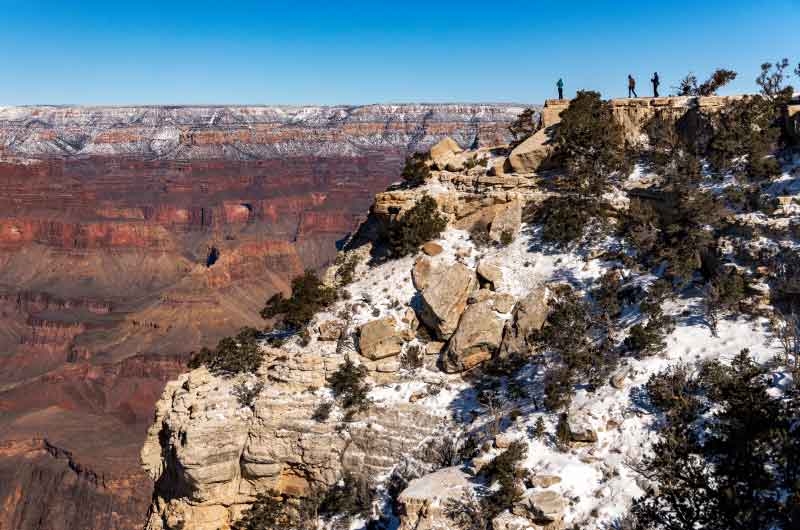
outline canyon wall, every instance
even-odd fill
[[[0,529],[137,529],[143,520],[153,485],[137,466],[139,449],[152,415],[152,408],[165,383],[182,371],[189,351],[213,343],[244,325],[264,326],[258,312],[266,299],[306,268],[321,268],[335,256],[336,243],[355,228],[378,191],[397,179],[405,156],[450,135],[465,147],[508,142],[507,125],[523,108],[515,105],[375,105],[358,107],[56,107],[0,107],[0,419]]]

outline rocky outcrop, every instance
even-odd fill
[[[469,296],[477,286],[477,279],[474,271],[463,265],[458,263],[451,266],[443,265],[437,267],[429,273],[427,280],[422,282],[424,286],[421,293],[422,301],[422,308],[419,318],[435,332],[440,339],[449,339],[455,331],[460,318],[466,307]]]
[[[383,319],[375,320],[363,325],[360,329],[359,340],[359,350],[362,355],[373,361],[397,355],[402,351],[403,344],[408,338],[397,329],[395,321],[392,317]]]
[[[448,530],[452,529],[452,523],[447,517],[445,510],[448,502],[460,500],[464,495],[471,491],[471,485],[467,474],[458,467],[448,467],[411,481],[399,496],[397,500],[401,518],[399,530]]]
[[[529,173],[536,172],[551,155],[553,151],[551,135],[551,131],[545,129],[541,129],[513,149],[508,157],[508,163],[513,171],[519,173]]]
[[[527,295],[518,302],[513,313],[513,318],[505,330],[500,352],[501,357],[507,357],[513,355],[527,355],[533,346],[529,338],[531,333],[542,328],[549,313],[547,298],[547,288],[543,285],[537,285]]]
[[[265,362],[256,377],[272,382],[262,391],[251,407],[240,403],[233,390],[238,380],[214,376],[204,368],[193,371],[168,384],[163,397],[156,406],[156,417],[142,451],[142,462],[157,484],[147,528],[151,530],[180,527],[186,530],[226,530],[259,491],[275,490],[290,496],[303,496],[312,487],[330,487],[346,469],[371,475],[387,471],[405,455],[410,454],[442,426],[442,419],[429,414],[422,404],[401,403],[388,407],[375,406],[344,424],[333,418],[322,421],[312,419],[323,398],[314,391],[324,382],[313,376],[325,377],[326,366],[333,368],[342,361],[335,353],[325,357],[296,359],[293,363],[281,350],[267,350]]]
[[[443,359],[443,367],[450,372],[458,372],[470,369],[491,358],[499,347],[502,339],[505,320],[495,311],[493,299],[489,299],[469,305],[462,315],[457,328],[449,343],[448,349]]]

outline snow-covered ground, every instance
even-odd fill
[[[598,441],[561,450],[553,443],[558,415],[541,409],[543,394],[543,367],[528,366],[503,384],[523,389],[525,396],[506,401],[504,410],[519,409],[516,418],[501,425],[505,436],[523,440],[529,445],[525,466],[536,475],[554,475],[562,479],[548,488],[560,493],[568,503],[565,523],[611,530],[626,512],[633,498],[644,494],[643,483],[630,466],[647,453],[658,434],[659,417],[642,398],[645,382],[668,366],[679,363],[696,366],[699,362],[718,359],[725,363],[745,347],[762,363],[773,359],[780,349],[767,318],[739,316],[721,319],[714,335],[702,316],[703,301],[697,296],[682,296],[665,304],[665,312],[675,317],[676,326],[667,339],[666,353],[643,359],[623,358],[622,363],[629,373],[621,390],[606,384],[592,392],[578,387],[568,413],[596,432]],[[622,263],[602,260],[602,250],[623,248],[619,241],[607,236],[578,252],[552,249],[542,243],[539,227],[523,224],[519,236],[507,247],[476,248],[466,231],[449,228],[437,242],[445,249],[433,260],[441,264],[460,262],[474,268],[480,260],[488,260],[502,270],[503,281],[495,287],[498,292],[511,294],[518,300],[539,284],[565,282],[584,294],[610,267],[622,268]],[[346,288],[351,295],[317,317],[318,321],[335,317],[348,307],[353,328],[376,318],[391,316],[399,322],[418,301],[410,274],[416,257],[407,257],[372,266],[363,261],[356,270],[356,280]],[[466,431],[485,429],[491,420],[487,410],[480,407],[472,381],[423,368],[410,372],[404,382],[375,387],[369,395],[378,407],[408,401],[413,395],[423,393],[431,382],[440,382],[441,390],[420,400],[431,412],[455,417]],[[800,160],[795,160],[768,191],[775,197],[800,193]],[[625,281],[645,286],[655,280],[654,275],[622,269]],[[636,307],[628,307],[622,324],[629,327],[641,320]],[[538,419],[543,418],[548,434],[541,440],[531,435]],[[784,385],[792,384],[791,375],[777,366],[774,379]],[[763,246],[776,245],[776,241],[762,237],[752,244]],[[638,181],[649,177],[638,167],[631,178]],[[765,223],[775,218],[766,214],[745,214],[762,216]],[[408,345],[417,345],[417,338]]]

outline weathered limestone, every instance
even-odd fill
[[[463,166],[463,161],[457,156],[464,151],[451,137],[445,137],[431,148],[430,154],[431,159],[438,169],[443,170],[447,168],[448,164],[459,167]]]
[[[557,492],[546,490],[544,491],[535,491],[527,493],[520,502],[514,505],[512,509],[512,513],[526,518],[535,523],[542,525],[550,525],[554,523],[558,524],[563,520],[565,505],[564,499]],[[548,528],[555,528],[553,525]]]
[[[541,166],[551,155],[553,151],[549,130],[545,129],[541,129],[514,148],[509,155],[508,162],[512,170],[517,173],[532,173],[537,171]]]
[[[333,319],[329,319],[320,323],[318,327],[318,338],[322,341],[335,341],[339,339],[343,330],[343,322]]]
[[[400,523],[399,530],[452,530],[452,524],[447,518],[443,510],[448,501],[459,499],[472,488],[467,476],[459,467],[449,467],[411,481],[408,486],[398,497],[398,502],[400,509]]]
[[[226,530],[258,493],[274,489],[288,495],[303,496],[312,485],[327,487],[334,483],[345,469],[369,473],[383,473],[444,426],[442,418],[430,415],[423,406],[410,403],[395,403],[388,407],[374,406],[340,430],[337,420],[317,421],[311,418],[322,400],[309,386],[303,392],[296,381],[302,378],[286,376],[287,372],[300,371],[303,357],[269,350],[263,367],[258,376],[269,383],[251,408],[240,404],[233,390],[238,378],[217,377],[201,367],[168,384],[156,408],[156,417],[141,454],[143,465],[157,483],[147,529]],[[316,364],[315,372],[324,378],[326,371],[322,364]],[[275,379],[276,373],[292,382],[284,383]]]
[[[477,288],[477,279],[474,271],[462,264],[457,263],[450,265],[441,265],[431,270],[421,294],[422,298],[422,308],[420,318],[424,323],[434,330],[439,338],[446,340],[452,336],[456,329],[459,319],[466,308],[468,297]]]
[[[507,326],[500,351],[501,357],[519,354],[527,354],[532,346],[528,339],[532,332],[541,329],[545,322],[549,313],[547,298],[547,288],[543,285],[537,285],[521,300],[517,304],[513,314],[513,323]]]
[[[442,246],[435,242],[431,241],[422,245],[421,249],[426,255],[431,256],[436,256],[443,252]]]
[[[447,351],[443,359],[444,370],[452,373],[467,370],[491,358],[494,352],[499,348],[502,338],[505,321],[496,313],[493,307],[493,301],[490,299],[467,306],[462,316],[455,333],[450,340]]]
[[[361,326],[359,336],[359,350],[362,355],[373,361],[397,355],[401,352],[404,341],[404,338],[397,329],[395,320],[392,318],[384,318],[369,322]]]
[[[478,263],[476,270],[477,274],[483,279],[491,284],[492,288],[495,289],[499,286],[502,281],[503,276],[502,271],[498,266],[486,260],[483,260]]]
[[[506,167],[509,165],[505,156],[501,156],[490,159],[489,166],[488,174],[491,176],[502,176],[506,174]]]
[[[522,210],[522,205],[521,201],[515,200],[506,204],[499,208],[490,225],[489,235],[492,240],[497,241],[502,241],[504,234],[508,234],[514,239],[517,235],[521,226]]]

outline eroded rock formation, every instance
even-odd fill
[[[0,481],[0,502],[27,506],[26,516],[9,519],[8,528],[26,530],[37,519],[54,522],[48,528],[139,528],[152,487],[136,461],[139,447],[164,382],[181,370],[182,360],[174,357],[175,368],[159,371],[163,357],[210,345],[244,325],[264,326],[257,312],[274,291],[287,290],[290,280],[307,268],[321,268],[336,254],[336,242],[354,228],[378,191],[397,178],[407,152],[426,148],[449,135],[464,147],[498,143],[506,140],[506,126],[521,107],[498,105],[377,105],[362,107],[0,107],[0,399],[0,442],[21,444],[45,437],[100,474],[126,477],[115,490],[88,484],[85,497],[52,494],[50,510],[68,514],[71,504],[83,502],[87,511],[109,509],[121,515],[114,518],[56,519],[36,509],[54,487],[29,478],[37,473],[4,475]],[[0,455],[0,465],[12,469],[25,453],[8,451]],[[53,461],[41,458],[49,470]]]

